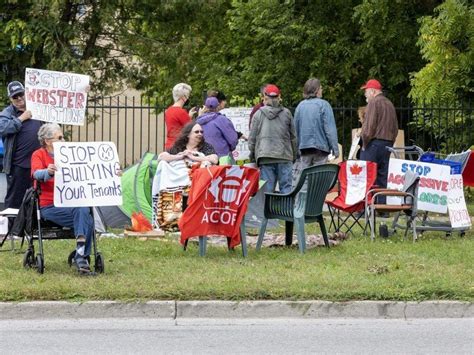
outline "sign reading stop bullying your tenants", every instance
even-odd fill
[[[113,142],[54,142],[54,163],[58,169],[55,174],[54,195],[54,206],[59,207],[113,206],[112,205],[122,205],[122,194],[121,179],[117,174],[120,168],[116,147]]]
[[[36,120],[61,124],[78,125],[83,125],[85,121],[85,117],[87,102],[87,89],[89,85],[89,76],[77,74],[43,70],[30,68],[26,68],[25,75],[25,88],[26,108],[32,112],[32,118]]]

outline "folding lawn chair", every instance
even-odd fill
[[[366,181],[362,199],[356,202],[349,200],[347,195],[352,191],[348,191],[348,174],[353,175],[351,168],[356,173],[360,173],[360,167],[355,169],[354,168],[354,161],[345,161],[340,164],[340,168],[338,176],[338,196],[332,200],[327,200],[325,201],[328,207],[331,218],[331,223],[329,229],[334,228],[337,233],[343,227],[347,228],[346,233],[352,232],[352,228],[356,225],[359,225],[361,229],[366,228],[360,224],[360,219],[364,217],[365,203],[365,198],[367,191],[374,187],[377,174],[377,164],[374,162],[364,162],[366,169],[365,179]],[[348,162],[353,162],[348,164]]]
[[[417,216],[417,204],[418,186],[420,178],[418,174],[408,170],[405,174],[405,181],[401,192],[395,189],[377,188],[369,190],[365,200],[365,210],[366,226],[363,233],[366,234],[367,225],[370,226],[372,242],[375,238],[376,216],[376,212],[384,212],[388,213],[397,212],[393,220],[390,231],[385,225],[380,225],[380,234],[386,237],[390,234],[394,233],[397,227],[405,229],[405,239],[409,229],[412,229],[413,235],[413,243],[417,238],[416,225],[415,220]],[[401,205],[384,204],[376,203],[377,196],[393,196],[401,198]],[[405,213],[406,217],[406,224],[402,225],[398,224],[398,220],[401,212]]]

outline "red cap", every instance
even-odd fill
[[[378,80],[374,79],[369,79],[366,84],[361,87],[361,89],[368,89],[372,88],[373,89],[382,90],[382,86]]]
[[[266,86],[264,90],[264,94],[271,97],[275,97],[280,95],[280,91],[278,87],[276,85],[270,84]]]

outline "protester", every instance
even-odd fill
[[[357,112],[358,114],[358,120],[361,125],[362,126],[365,119],[366,106],[362,106],[360,107],[359,107]],[[360,156],[362,148],[363,145],[362,140],[360,137],[361,133],[361,128],[358,128],[356,132],[356,136],[359,137],[359,142],[358,144],[359,148],[357,151],[356,155],[356,159],[360,159]]]
[[[219,103],[218,108],[217,106],[217,111],[221,111],[222,110],[226,107],[227,103],[227,98],[223,91],[217,90],[208,90],[207,93],[207,97],[216,97]]]
[[[191,122],[184,127],[172,147],[161,153],[158,157],[159,160],[163,160],[169,162],[180,160],[187,160],[191,162],[197,162],[214,164],[214,165],[218,163],[218,158],[213,147],[205,141],[201,125],[193,122]]]
[[[365,119],[362,125],[361,136],[363,147],[360,156],[361,160],[372,161],[377,163],[377,178],[375,184],[380,187],[385,188],[387,185],[387,179],[390,153],[385,147],[393,147],[398,131],[398,123],[395,108],[391,101],[384,96],[382,92],[382,86],[378,80],[371,79],[360,88],[365,90],[365,96],[367,101],[367,105],[365,115]],[[386,203],[382,198],[381,203]]]
[[[250,114],[249,121],[249,128],[251,127],[251,123],[254,115],[260,108],[264,106],[264,91],[267,84],[264,84],[264,85],[260,87],[260,91],[259,95],[260,97],[260,101],[258,104],[254,105]]]
[[[232,151],[236,148],[238,141],[238,135],[231,121],[225,116],[218,112],[219,103],[217,97],[208,97],[205,102],[205,106],[208,111],[198,118],[196,122],[201,125],[204,132],[204,137],[207,142],[213,146],[219,158],[224,157],[229,157],[229,162],[233,163]]]
[[[185,125],[190,122],[196,111],[194,108],[188,113],[183,107],[189,102],[189,98],[192,90],[191,86],[185,83],[179,83],[174,86],[172,91],[174,102],[175,103],[165,111],[166,137],[165,148],[169,150]]]
[[[219,112],[224,109],[226,108],[227,102],[227,98],[225,94],[221,91],[217,90],[208,90],[207,95],[207,97],[216,97],[218,100],[219,104],[217,108],[218,113]],[[248,137],[243,134],[243,133],[239,131],[235,131],[237,132],[238,139],[248,140]],[[204,105],[205,111],[200,112],[200,115],[208,111]]]
[[[253,118],[249,136],[249,140],[250,160],[257,163],[260,169],[261,178],[266,181],[265,191],[270,192],[274,192],[277,181],[280,193],[287,193],[291,191],[292,175],[292,164],[295,160],[297,150],[295,128],[291,112],[280,104],[280,89],[275,85],[270,84],[265,87],[264,94],[264,106],[257,111]]]
[[[60,126],[54,123],[46,123],[38,130],[38,139],[41,147],[33,153],[31,160],[31,174],[35,180],[39,182],[41,190],[39,197],[39,203],[42,218],[55,223],[61,226],[73,229],[76,240],[76,251],[74,259],[75,264],[79,273],[85,275],[92,274],[89,263],[88,258],[90,254],[94,230],[94,220],[89,207],[54,207],[54,176],[57,169],[54,163],[54,156],[53,143],[59,141],[64,141],[63,136]]]
[[[293,185],[295,185],[299,178],[303,169],[310,166],[325,164],[331,151],[336,159],[339,155],[337,131],[333,111],[331,105],[325,100],[321,99],[322,95],[322,87],[319,79],[312,78],[306,81],[303,91],[303,99],[298,105],[295,111],[295,126],[300,156],[294,166],[293,179]]]
[[[31,178],[30,173],[32,153],[40,147],[37,138],[37,133],[42,123],[37,120],[32,120],[32,114],[30,110],[26,110],[25,91],[24,87],[19,81],[13,81],[8,84],[7,91],[10,103],[0,114],[0,135],[3,141],[4,151],[3,165],[7,180],[7,191],[5,199],[5,208],[14,208],[19,209],[26,191],[31,185]]]

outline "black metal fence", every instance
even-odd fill
[[[89,102],[88,107],[89,123],[85,126],[71,126],[68,132],[70,139],[74,141],[114,141],[124,167],[134,163],[147,151],[158,153],[163,151],[165,137],[164,106],[151,104],[143,100],[132,97],[116,96]],[[399,128],[404,130],[404,140],[406,145],[416,144],[423,149],[446,154],[467,149],[474,144],[474,129],[473,108],[471,103],[458,104],[454,105],[428,104],[418,107],[403,101],[395,104],[399,121]],[[337,125],[339,142],[343,147],[344,159],[348,155],[351,144],[352,129],[360,127],[358,120],[357,105],[350,104],[332,104]]]

